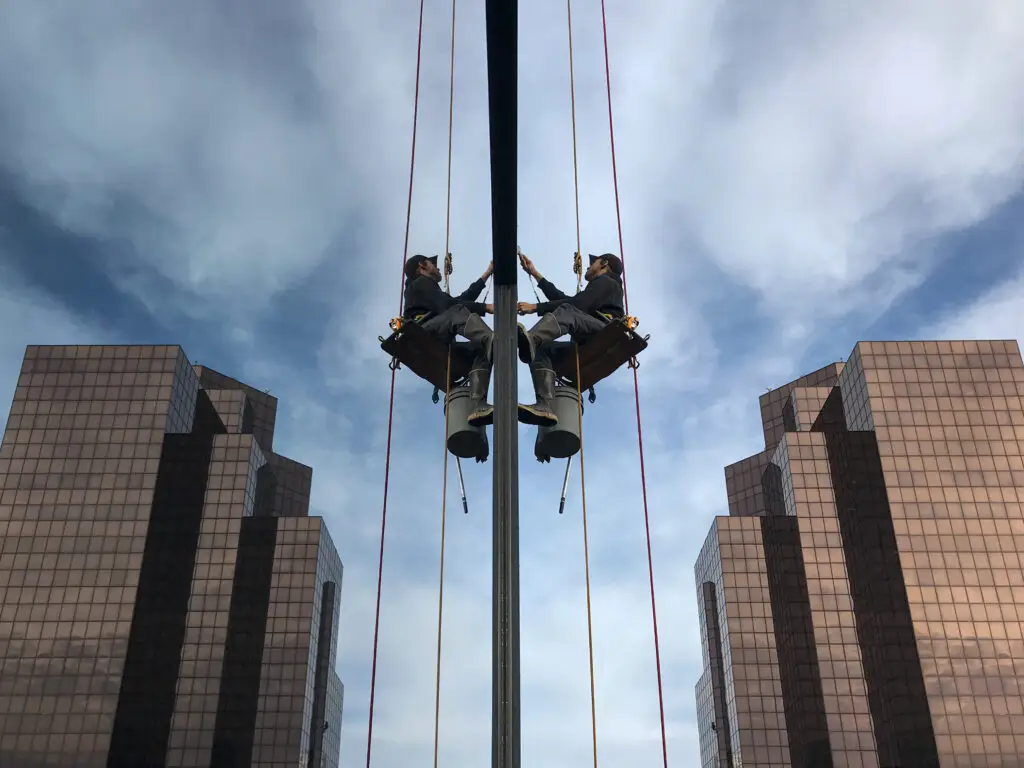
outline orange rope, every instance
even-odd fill
[[[580,467],[582,516],[584,549],[588,639],[592,727],[593,762],[594,768],[598,765],[596,707],[596,688],[594,658],[592,608],[590,581],[584,451],[583,442],[583,414],[579,353],[579,344],[575,346],[576,358],[578,409],[580,425]],[[574,256],[574,269],[577,279],[577,291],[582,289],[581,232],[579,194],[578,152],[575,101],[574,66],[573,59],[571,0],[566,0],[567,16],[573,155],[576,238],[576,252]]]
[[[372,659],[371,674],[366,759],[366,767],[370,768],[371,762],[376,673],[378,652],[384,554],[388,496],[389,490],[391,447],[392,443],[395,387],[397,367],[392,366],[390,389],[382,513]],[[404,268],[408,255],[415,159],[423,30],[424,4],[425,0],[421,0],[420,5],[417,39],[416,68],[408,198],[400,286],[399,317],[401,317],[404,304]]]
[[[451,347],[449,344],[445,383],[445,422],[440,554],[437,642],[435,701],[434,754],[434,768],[438,768],[442,641],[446,519],[447,499],[448,461],[447,439],[449,426],[450,410],[448,396],[451,390]],[[446,228],[445,243],[446,265],[446,292],[449,292],[448,276],[451,271],[450,241],[451,221],[451,177],[453,146],[454,61],[455,57],[456,1],[452,0],[452,15],[450,61],[449,104],[447,186],[446,199]]]
[[[448,465],[448,456],[447,441],[450,409],[447,395],[450,390],[451,362],[451,347],[449,346],[446,374],[445,421],[442,502],[439,583],[436,670],[434,748],[434,768],[438,767],[439,737],[439,722],[441,675],[442,637],[443,599],[446,521]]]
[[[584,549],[589,658],[593,751],[593,762],[594,768],[598,766],[596,708],[596,695],[591,596],[589,562],[585,469],[583,435],[583,417],[582,394],[580,387],[581,378],[579,354],[579,345],[575,344],[576,360],[576,377],[578,401],[578,409],[580,429],[580,462],[581,496]]]
[[[451,190],[453,143],[453,120],[454,86],[455,39],[456,17],[456,0],[452,0],[451,44],[450,51],[449,113],[448,130],[447,183],[446,208],[446,222],[445,253],[450,272],[451,261],[450,256],[451,202]],[[450,287],[448,281],[448,275],[446,275],[445,290],[450,293]]]
[[[400,287],[400,296],[398,316],[401,316],[404,305],[404,271],[405,263],[408,257],[413,189],[417,134],[420,79],[423,32],[424,4],[425,0],[421,0],[420,4],[418,28],[413,116],[411,150],[410,167],[405,230]]]
[[[653,562],[643,443],[638,375],[637,366],[632,366],[634,382],[636,418],[646,537],[655,654],[660,715],[660,721],[664,768],[668,768],[667,741],[664,700],[653,569]],[[610,76],[610,62],[605,4],[605,0],[601,0],[601,8],[608,110],[610,143],[620,256],[623,266],[624,308],[627,315],[629,306],[626,285],[625,257],[623,243],[622,222],[618,189]]]
[[[572,29],[571,0],[567,0],[567,14],[570,84],[573,154],[576,230],[576,254],[574,260],[574,271],[577,277],[577,292],[582,288],[581,252],[581,237],[578,166],[577,140],[575,98]]]

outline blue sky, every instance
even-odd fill
[[[4,4],[0,18],[0,402],[9,403],[24,347],[28,343],[180,343],[193,358],[279,396],[278,450],[314,467],[314,510],[326,517],[345,563],[339,669],[347,687],[342,764],[364,762],[389,372],[376,340],[397,308],[407,183],[418,2],[411,0],[208,3],[169,6],[133,0]],[[620,187],[631,308],[653,339],[640,371],[671,765],[696,764],[693,688],[701,668],[692,565],[713,517],[725,510],[723,467],[761,448],[757,395],[846,354],[861,338],[1020,338],[1024,308],[1024,8],[997,0],[874,0],[773,4],[770,12],[737,1],[608,2]],[[602,386],[585,427],[601,764],[660,765],[660,740],[631,377],[624,371]],[[385,569],[373,765],[398,768],[431,759],[443,417],[426,384],[400,375]],[[523,763],[539,768],[592,765],[579,485],[562,518],[556,514],[562,468],[537,465],[526,449],[522,457]],[[528,0],[521,2],[520,245],[555,282],[569,288],[575,243],[565,6]],[[451,497],[446,565],[440,760],[455,768],[487,763],[490,713],[490,466],[467,465],[470,516]],[[457,291],[484,269],[490,244],[483,4],[460,4],[457,32],[452,244]],[[573,7],[584,251],[617,250],[598,4]],[[443,251],[450,4],[428,2],[411,246],[430,253]]]

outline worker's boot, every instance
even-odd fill
[[[469,316],[464,325],[462,335],[471,341],[477,343],[481,348],[484,356],[489,363],[492,359],[492,352],[493,332],[491,328],[486,325],[480,316],[474,313]],[[483,395],[486,397],[486,390]]]
[[[487,402],[488,391],[491,375],[491,367],[482,368],[474,368],[469,375],[469,396],[473,410],[469,413],[468,422],[471,427],[487,426],[493,424],[493,406]]]
[[[555,374],[553,370],[530,367],[535,391],[536,403],[532,405],[518,404],[518,420],[524,424],[549,427],[558,424],[558,419],[552,408],[554,399]]]
[[[518,324],[518,349],[519,359],[526,364],[532,364],[535,358],[537,347],[543,343],[553,341],[562,336],[563,332],[553,314],[546,314],[528,332],[522,324]]]

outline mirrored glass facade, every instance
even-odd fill
[[[335,672],[343,566],[321,518],[308,517],[312,469],[272,452],[277,399],[207,368],[192,365],[178,346],[40,346],[27,349],[0,451],[0,766],[101,768],[296,766],[338,767],[343,688]]]
[[[1016,341],[941,342],[861,342],[846,362],[831,365],[761,396],[765,450],[725,469],[730,516],[716,518],[695,567],[705,670],[696,688],[703,768],[1001,768],[1024,765],[1024,365]]]

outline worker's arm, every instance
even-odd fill
[[[610,277],[601,276],[590,281],[583,291],[573,296],[540,303],[537,306],[537,313],[541,315],[553,311],[558,305],[569,304],[586,313],[593,313],[602,306],[606,306],[620,288],[616,281]]]
[[[487,311],[485,304],[463,298],[469,294],[469,290],[459,297],[453,297],[443,292],[437,282],[427,277],[420,277],[412,284],[418,300],[417,305],[428,308],[431,313],[437,315],[456,305],[464,305],[473,312],[482,315]],[[470,288],[471,291],[478,282],[482,284],[471,297],[475,298],[479,294],[483,287],[482,281],[477,280]]]
[[[548,280],[542,276],[533,263],[526,255],[519,251],[519,256],[521,265],[524,271],[536,280],[539,288],[550,302],[556,302],[570,298]]]
[[[548,280],[542,276],[537,277],[538,282],[537,285],[549,301],[558,301],[567,300],[569,297],[563,292]]]
[[[455,298],[456,301],[464,303],[472,303],[477,299],[486,286],[486,281],[483,277],[472,282],[467,289],[461,294]]]
[[[484,289],[487,281],[493,272],[493,259],[481,276],[475,281],[461,294],[456,299],[463,303],[473,303]]]

